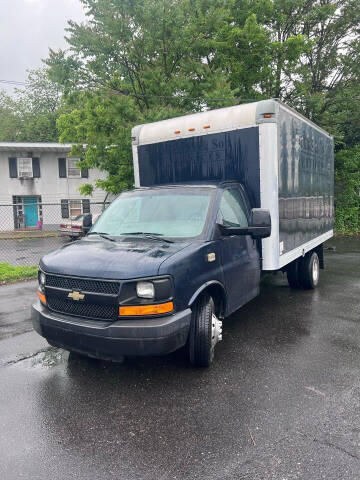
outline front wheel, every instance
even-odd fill
[[[192,316],[189,340],[189,357],[191,364],[199,366],[208,367],[212,363],[214,356],[215,345],[222,339],[222,323],[215,315],[214,303],[212,297],[207,294],[203,294],[197,301],[194,306],[192,312]]]

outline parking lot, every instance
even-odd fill
[[[360,469],[360,239],[329,241],[337,249],[326,252],[326,270],[322,275],[319,288],[314,291],[291,291],[283,274],[264,278],[260,296],[224,322],[224,338],[217,348],[214,366],[207,370],[193,368],[186,363],[182,350],[165,357],[127,359],[122,365],[87,359],[50,347],[31,329],[30,306],[35,297],[36,282],[29,282],[0,287],[0,427],[5,434],[0,437],[0,477],[7,480],[30,479],[209,479],[276,479],[281,480],[358,479]]]
[[[0,262],[7,262],[16,265],[37,265],[41,257],[50,251],[60,247],[69,241],[69,237],[65,236],[62,237],[58,236],[34,238],[28,237],[16,239],[0,239]]]

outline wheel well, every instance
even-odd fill
[[[196,299],[204,293],[208,293],[212,298],[214,302],[215,309],[215,313],[218,318],[222,318],[225,316],[226,308],[226,296],[225,292],[223,288],[220,284],[212,284],[203,289],[199,294]]]
[[[321,244],[314,248],[315,249],[309,250],[306,254],[306,255],[310,255],[314,252],[318,254],[320,268],[325,269],[323,244]],[[281,269],[282,272],[286,272],[293,267],[294,263],[298,261],[300,261],[305,257],[300,256],[285,266]]]

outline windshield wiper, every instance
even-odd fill
[[[128,235],[145,236],[146,238],[155,239],[153,240],[163,241],[169,243],[174,243],[173,241],[163,237],[163,234],[159,233],[145,232],[125,232],[120,235]]]
[[[103,232],[91,232],[87,234],[87,236],[94,235],[98,235],[103,238],[113,242],[115,242],[116,241],[112,238],[108,236],[110,234]]]

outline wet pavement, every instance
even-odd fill
[[[44,255],[49,252],[56,249],[70,241],[68,236],[61,237],[49,236],[50,237],[30,238],[8,239],[0,239],[0,263],[6,262],[15,265],[36,265],[39,263],[39,259]]]
[[[214,366],[207,370],[195,369],[187,364],[181,351],[166,357],[127,360],[121,365],[82,358],[51,347],[31,330],[28,308],[36,288],[34,281],[0,288],[0,478],[6,480],[21,479],[164,479],[276,479],[281,480],[356,479],[360,478],[360,239],[330,241],[337,251],[326,251],[326,271],[322,272],[320,287],[314,291],[294,291],[289,288],[283,275],[268,277],[263,283],[260,296],[224,322],[224,340],[218,345]]]

